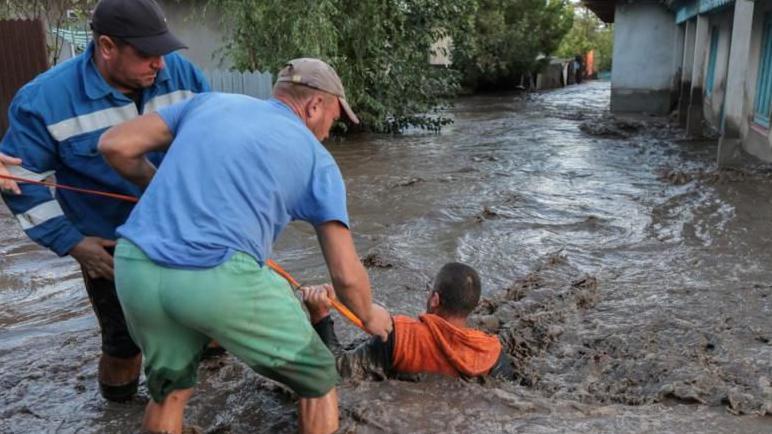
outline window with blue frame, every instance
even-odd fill
[[[712,95],[715,82],[715,73],[718,53],[719,30],[718,26],[713,26],[711,32],[710,48],[707,68],[707,72],[705,88],[705,95],[710,96]]]
[[[770,102],[772,102],[772,14],[766,14],[764,21],[762,40],[762,48],[757,83],[756,96],[754,110],[754,123],[769,129],[770,123]]]

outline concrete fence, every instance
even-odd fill
[[[272,74],[267,72],[263,73],[259,72],[241,72],[217,70],[205,71],[206,76],[208,77],[213,91],[229,93],[236,93],[243,94],[262,99],[267,99],[271,96],[273,81]]]

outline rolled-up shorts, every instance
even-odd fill
[[[161,402],[171,391],[193,387],[197,379],[197,369],[203,349],[213,339],[261,375],[285,384],[301,397],[311,398],[324,396],[334,387],[338,379],[334,358],[313,329],[291,287],[282,277],[244,253],[236,253],[228,261],[214,268],[197,270],[167,268],[155,264],[135,245],[124,239],[118,241],[115,257],[116,288],[131,336],[142,350],[148,389],[154,401]]]

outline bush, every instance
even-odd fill
[[[557,48],[561,40],[571,27],[573,18],[573,10],[567,0],[480,0],[480,13],[475,16],[475,26],[477,33],[473,49],[460,50],[454,53],[455,66],[463,72],[465,86],[473,89],[484,88],[512,88],[517,85],[522,74],[537,72],[542,65],[539,59],[552,54]]]
[[[441,109],[447,105],[447,98],[455,95],[459,88],[459,75],[453,69],[429,65],[428,58],[433,43],[449,36],[460,50],[467,45],[465,41],[471,34],[477,3],[469,0],[248,0],[209,0],[224,13],[224,19],[231,31],[226,51],[240,70],[278,71],[288,59],[300,57],[317,57],[330,63],[340,75],[346,88],[347,96],[362,122],[361,128],[384,132],[397,132],[412,126],[436,131],[451,120],[441,114]]]

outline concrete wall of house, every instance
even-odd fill
[[[190,48],[179,52],[184,56],[202,69],[210,70],[215,69],[229,69],[232,65],[229,59],[222,59],[222,53],[218,51],[224,44],[224,34],[221,29],[220,14],[213,8],[208,8],[206,14],[202,16],[201,11],[206,3],[206,0],[188,0],[181,2],[170,0],[159,0],[167,18],[168,25],[174,34]]]
[[[684,47],[682,51],[682,65],[681,82],[678,105],[678,115],[679,125],[685,129],[688,115],[688,108],[690,101],[692,72],[694,60],[694,52],[696,28],[696,20],[688,20],[683,23],[685,36],[684,41]]]
[[[671,110],[676,107],[680,96],[684,50],[685,51],[684,43],[686,35],[686,24],[683,23],[677,26],[674,35],[673,67],[673,71],[671,87]]]
[[[744,112],[744,117],[747,121],[741,123],[741,130],[743,149],[747,152],[765,161],[772,161],[772,138],[769,131],[753,123],[753,115],[759,68],[761,57],[764,15],[772,11],[772,2],[755,1],[750,50],[750,59],[747,70],[746,77]]]
[[[706,93],[704,105],[704,117],[710,127],[718,131],[721,129],[721,121],[722,109],[726,92],[729,54],[730,54],[733,17],[733,8],[730,7],[719,11],[710,15],[709,20],[711,31],[718,29],[719,35],[715,68],[713,88],[708,96],[707,82],[703,87]],[[705,70],[705,77],[707,77],[709,65],[706,61]]]
[[[615,11],[615,23],[612,77],[611,110],[618,112],[644,112],[666,114],[671,110],[671,93],[674,59],[676,52],[673,42],[676,37],[677,26],[671,13],[660,3],[653,0],[635,3],[617,3]]]

